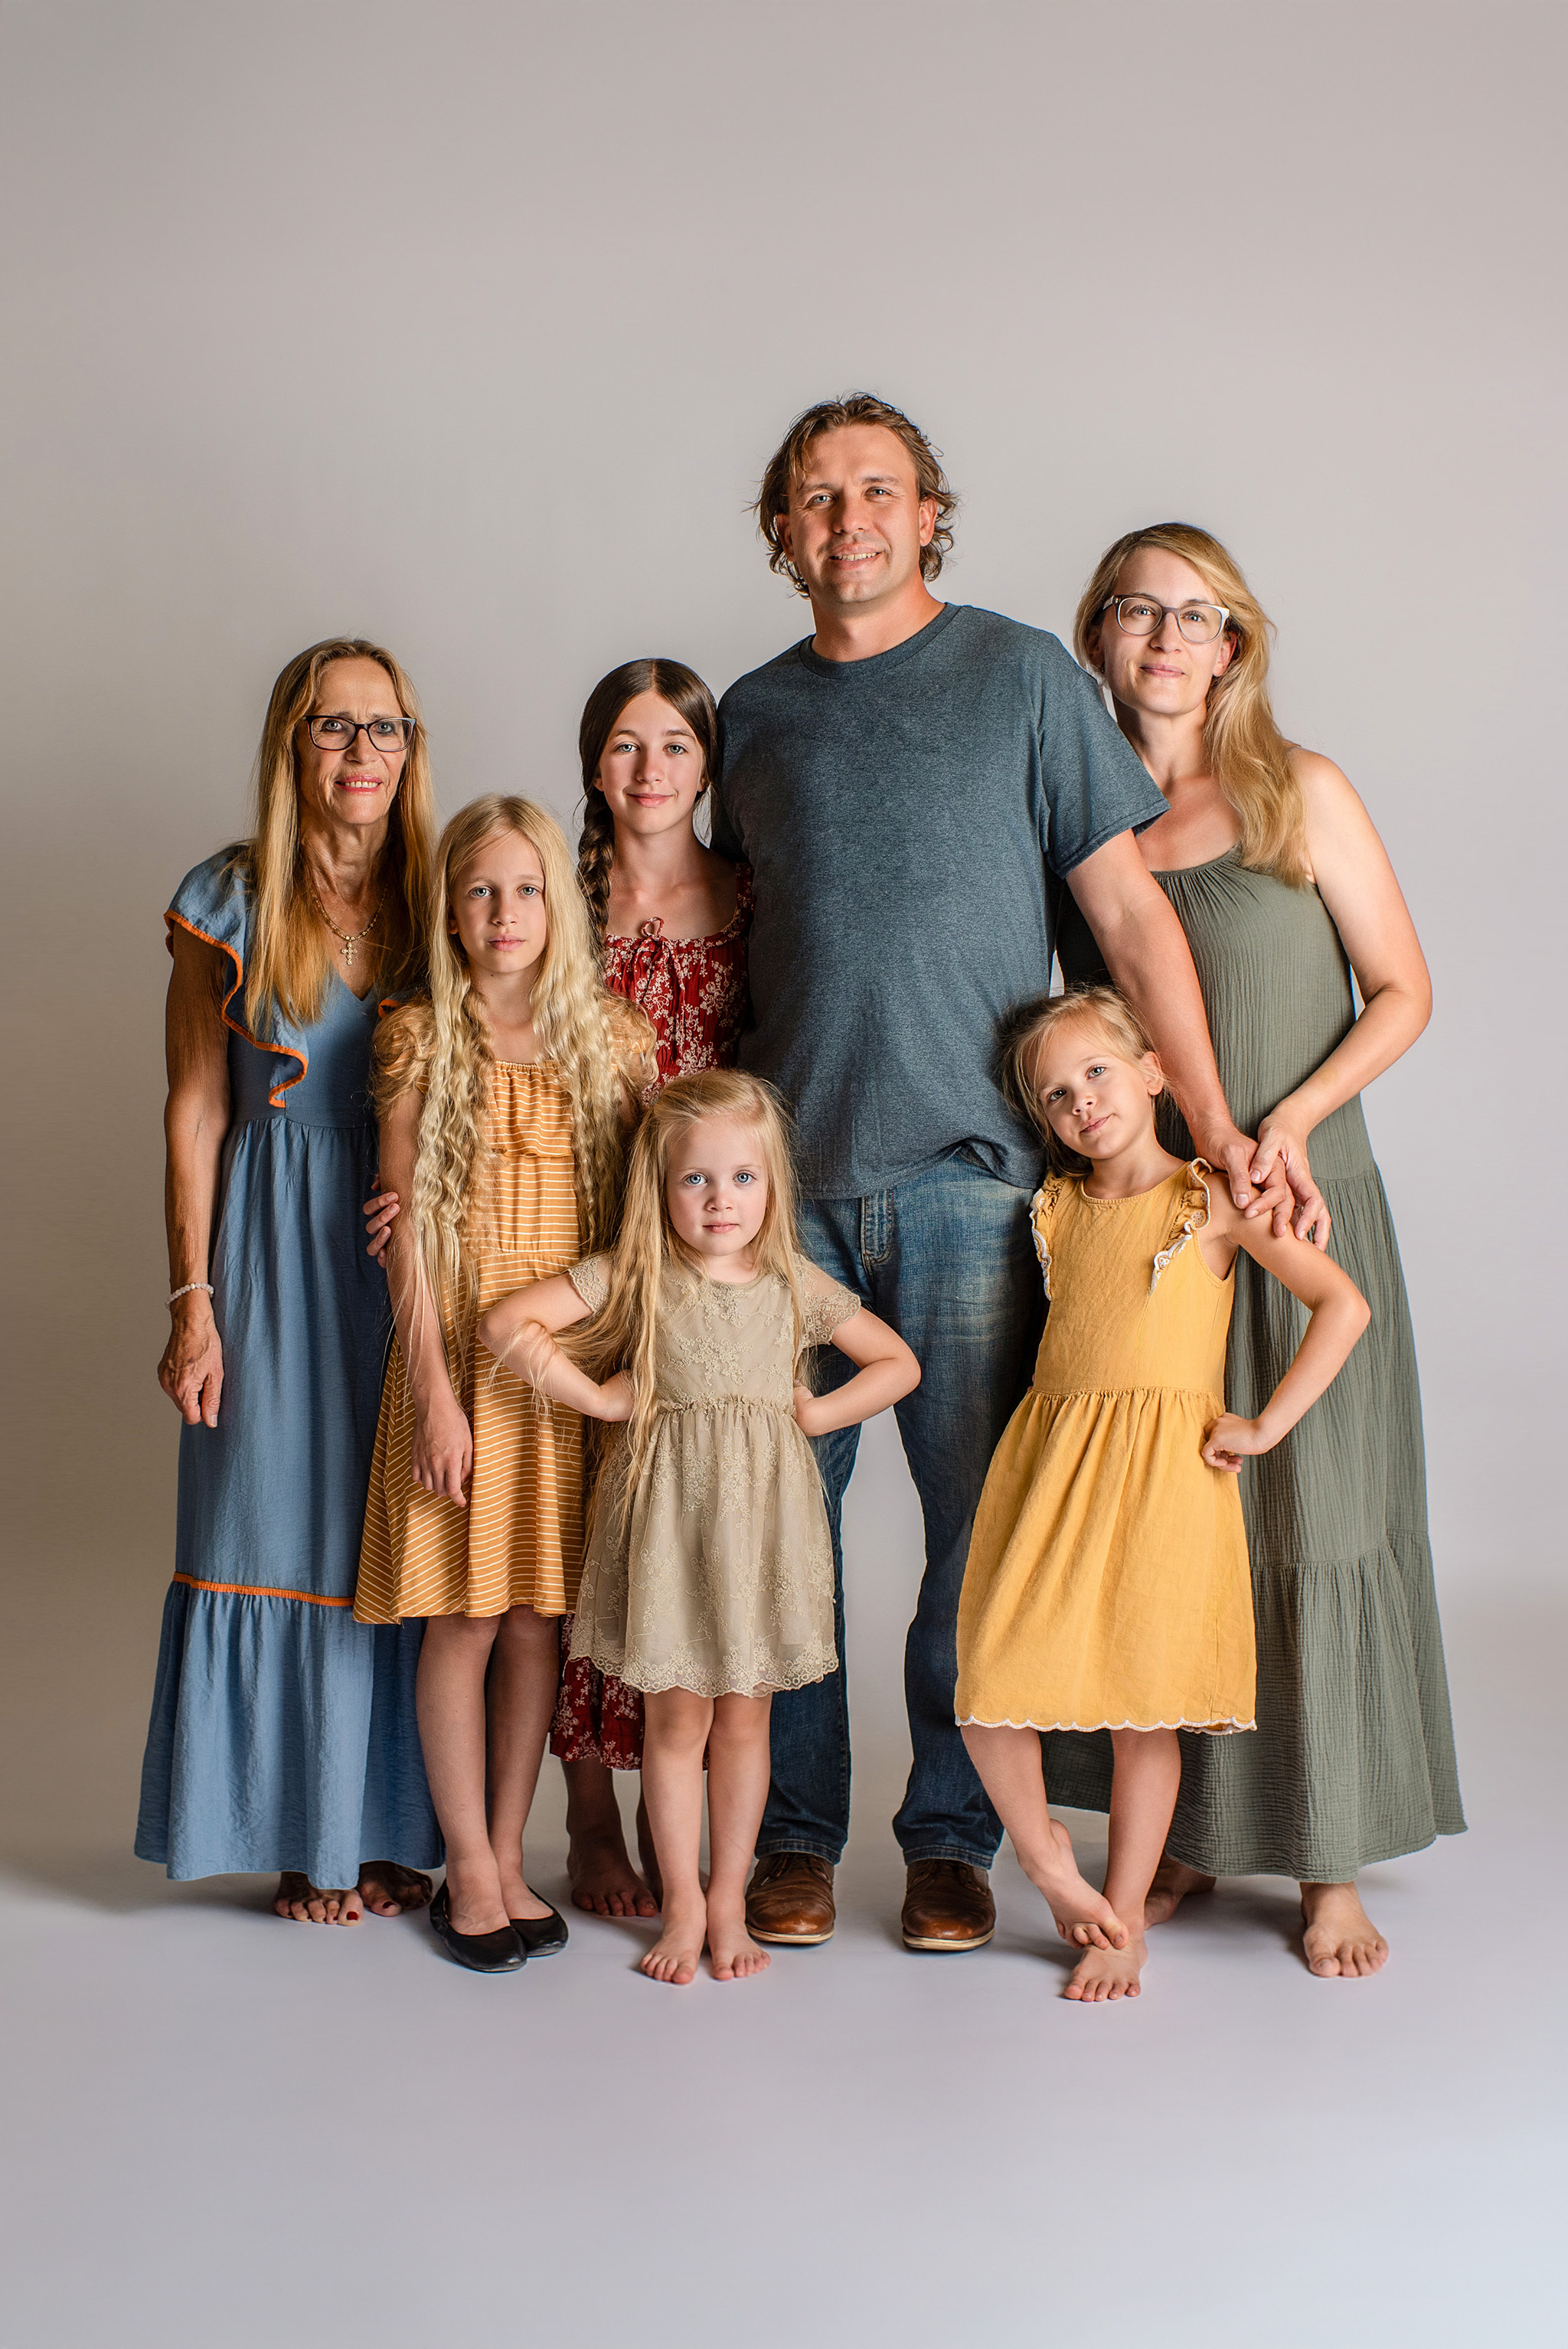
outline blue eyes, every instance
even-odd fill
[[[679,1179],[685,1187],[705,1185],[711,1178],[702,1172],[693,1172]],[[758,1178],[755,1173],[746,1170],[742,1170],[736,1173],[732,1178],[737,1187],[752,1186]]]

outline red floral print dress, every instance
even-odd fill
[[[641,1007],[655,1031],[659,1083],[699,1070],[734,1066],[739,1037],[748,1011],[748,939],[754,909],[750,868],[738,867],[736,912],[724,929],[705,937],[665,939],[661,921],[645,922],[634,936],[607,937],[602,953],[605,986]],[[645,1703],[641,1693],[582,1660],[564,1661],[550,1741],[552,1753],[563,1761],[592,1758],[613,1769],[642,1768]],[[562,1622],[562,1656],[569,1658],[573,1619]]]

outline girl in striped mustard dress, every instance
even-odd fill
[[[525,1883],[521,1842],[555,1700],[561,1618],[575,1605],[583,1549],[581,1419],[567,1408],[543,1410],[507,1370],[476,1366],[475,1321],[487,1304],[609,1242],[619,1206],[627,1130],[654,1073],[651,1032],[640,1013],[604,990],[565,840],[548,812],[521,798],[488,796],[451,821],[438,849],[429,940],[430,995],[392,1013],[377,1034],[374,1079],[385,1179],[409,1205],[393,1228],[387,1265],[397,1330],[383,1394],[355,1602],[356,1619],[370,1624],[428,1618],[417,1689],[420,1740],[447,1852],[447,1881],[431,1905],[431,1922],[451,1957],[479,1971],[504,1971],[565,1944],[565,1924]]]

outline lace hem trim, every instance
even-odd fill
[[[1210,1735],[1226,1735],[1256,1730],[1256,1719],[1243,1721],[1236,1717],[1194,1721],[1181,1717],[1172,1721],[1102,1721],[1087,1723],[1072,1721],[1037,1722],[1032,1719],[989,1721],[973,1714],[956,1717],[958,1726],[1003,1727],[1031,1730],[1038,1733],[1072,1731],[1085,1733],[1103,1730],[1133,1730],[1145,1733],[1155,1729],[1184,1729]]]
[[[1165,1269],[1188,1244],[1196,1231],[1205,1227],[1211,1217],[1210,1191],[1204,1177],[1212,1174],[1212,1166],[1201,1158],[1194,1158],[1186,1169],[1191,1180],[1183,1196],[1183,1205],[1188,1210],[1177,1239],[1154,1256],[1149,1294],[1152,1296]]]
[[[613,1656],[593,1649],[573,1651],[573,1662],[580,1661],[584,1655],[606,1676],[614,1678],[645,1696],[679,1689],[702,1698],[714,1699],[725,1695],[755,1695],[789,1692],[814,1683],[838,1671],[838,1660],[834,1651],[819,1651],[789,1669],[778,1667],[759,1678],[732,1670],[709,1672],[684,1664],[659,1671],[648,1669],[646,1677],[636,1677],[640,1669],[634,1660]]]

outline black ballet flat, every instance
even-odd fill
[[[529,1958],[538,1958],[557,1953],[567,1945],[569,1936],[566,1921],[552,1906],[546,1917],[528,1920],[511,1919],[511,1928]]]
[[[482,1973],[496,1974],[521,1970],[528,1954],[512,1925],[482,1934],[461,1934],[451,1923],[448,1888],[444,1881],[428,1905],[429,1922],[449,1958],[462,1966]]]

